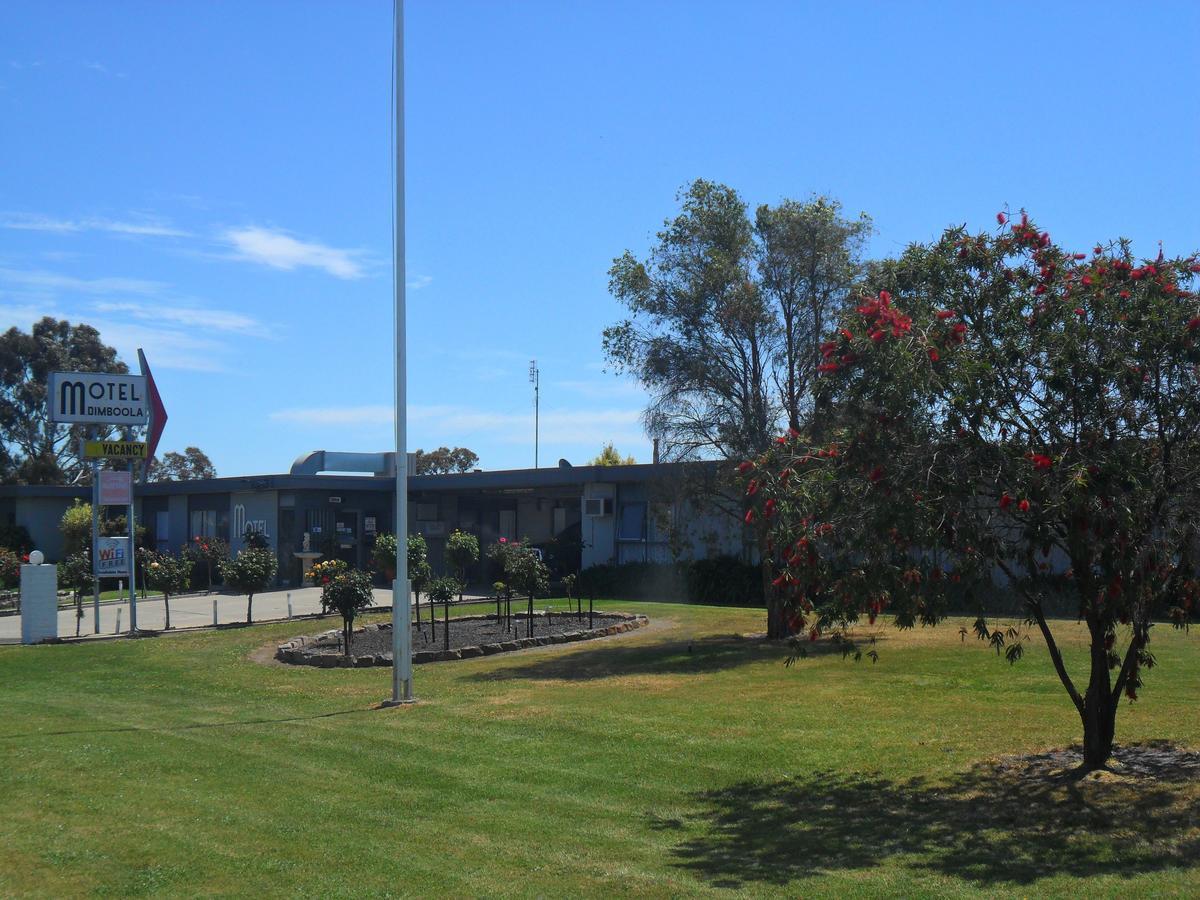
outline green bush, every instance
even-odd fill
[[[345,655],[350,656],[354,620],[358,613],[372,605],[373,599],[371,575],[367,572],[352,569],[336,575],[322,587],[321,605],[324,612],[336,612],[341,615],[343,622],[343,646]]]
[[[249,548],[241,550],[233,559],[227,559],[220,563],[220,573],[226,585],[238,592],[248,594],[247,623],[252,622],[252,607],[253,595],[264,590],[272,584],[276,575],[278,564],[277,556],[270,550]]]
[[[0,547],[0,588],[7,589],[15,589],[19,584],[19,574],[22,557],[8,548]]]
[[[0,525],[0,547],[13,551],[19,556],[27,555],[33,549],[33,541],[25,526],[15,525]]]

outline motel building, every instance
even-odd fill
[[[557,467],[415,476],[411,453],[408,460],[408,520],[410,533],[425,536],[433,571],[443,573],[445,538],[457,529],[477,536],[482,559],[468,580],[477,587],[490,587],[486,548],[500,539],[527,540],[543,550],[556,576],[600,564],[703,558],[723,554],[746,556],[748,538],[739,522],[719,512],[704,512],[682,497],[681,479],[715,471],[715,463],[573,466],[562,460]],[[194,537],[216,536],[229,542],[233,553],[243,548],[246,529],[262,534],[279,556],[279,586],[300,585],[305,534],[311,550],[368,569],[375,535],[393,531],[395,453],[338,453],[315,451],[300,457],[285,474],[140,484],[135,488],[135,515],[150,548],[176,553]],[[90,486],[0,485],[0,522],[24,526],[50,563],[62,559],[61,516],[75,501],[90,502]]]

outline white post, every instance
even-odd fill
[[[43,554],[35,550],[30,553],[30,563],[21,565],[19,572],[20,607],[21,615],[21,641],[25,644],[33,644],[57,637],[58,608],[57,603],[57,575],[56,566],[42,564]]]
[[[293,617],[292,596],[290,591],[287,594],[287,617],[290,621]]]
[[[117,610],[116,622],[116,626],[113,634],[119,634],[121,630],[121,622],[122,610],[119,606]]]
[[[213,617],[213,623],[214,627],[219,624],[218,617],[218,599],[214,596],[212,601]]]
[[[405,154],[404,109],[404,53],[403,0],[394,0],[394,40],[395,200],[395,228],[393,253],[395,348],[395,531],[397,548],[396,573],[392,593],[393,681],[391,698],[385,705],[413,703],[411,645],[410,586],[407,569],[407,509],[406,366]]]

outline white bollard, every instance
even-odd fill
[[[212,602],[213,614],[213,623],[214,627],[219,624],[218,619],[218,602],[216,597],[214,597]]]
[[[30,553],[30,563],[21,565],[19,573],[20,583],[21,643],[32,644],[57,637],[58,608],[57,603],[57,567],[53,565],[42,565],[43,555],[40,551],[35,550]]]
[[[293,618],[292,597],[290,591],[287,594],[287,617],[289,620]]]
[[[114,634],[119,634],[121,631],[121,622],[122,608],[117,608],[116,626]]]

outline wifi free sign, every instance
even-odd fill
[[[150,410],[147,395],[147,378],[143,376],[82,372],[57,372],[51,374],[48,385],[50,420],[58,423],[79,424],[146,425]]]

